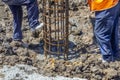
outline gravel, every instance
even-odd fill
[[[69,78],[61,76],[51,77],[44,76],[40,74],[37,73],[37,68],[31,66],[20,64],[18,66],[18,64],[14,66],[12,66],[4,65],[0,70],[0,80],[86,80],[88,79],[74,78]]]

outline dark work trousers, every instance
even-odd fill
[[[106,55],[110,56],[114,56],[117,55],[119,46],[117,45],[119,44],[118,41],[118,23],[120,12],[120,3],[117,4],[117,5],[112,8],[106,10],[100,11],[96,11],[95,14],[96,17],[95,20],[96,18],[95,22],[94,33],[96,38],[98,42],[98,43],[102,56],[108,56]]]
[[[19,3],[20,4],[14,5],[9,5],[10,10],[12,11],[13,17],[13,24],[14,28],[13,33],[13,39],[16,40],[21,40],[23,38],[21,29],[22,25],[22,15],[23,17],[22,5],[25,5],[27,7],[28,19],[30,28],[35,28],[38,24],[39,26],[39,20],[38,22],[39,15],[39,11],[38,7],[37,0],[32,1],[32,2],[29,0],[24,0]]]

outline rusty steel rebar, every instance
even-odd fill
[[[68,37],[69,33],[68,29],[69,25],[69,0],[43,0],[43,21],[45,25],[43,29],[44,41],[44,53],[47,58],[47,55],[57,55],[59,58],[62,54],[63,55],[65,60],[66,59],[68,58]]]

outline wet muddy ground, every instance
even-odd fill
[[[51,58],[45,59],[43,52],[43,34],[38,31],[36,34],[38,36],[34,36],[32,35],[28,25],[27,14],[25,9],[24,12],[23,21],[23,25],[22,29],[24,37],[23,41],[27,43],[28,43],[29,47],[27,48],[22,47],[18,44],[15,44],[12,40],[12,16],[10,11],[9,8],[0,2],[0,67],[3,67],[3,65],[8,65],[12,66],[16,64],[24,64],[31,65],[38,68],[37,73],[42,74],[46,76],[55,76],[59,75],[60,76],[71,77],[75,77],[84,78],[90,80],[120,80],[120,61],[118,60],[114,62],[108,63],[102,63],[101,59],[100,61],[101,56],[95,40],[94,37],[93,33],[94,19],[94,13],[89,11],[89,10],[88,6],[84,3],[83,2],[85,1],[79,0],[74,0],[76,1],[70,0],[70,11],[69,9],[70,15],[70,20],[69,18],[70,25],[70,29],[71,33],[69,36],[69,42],[70,40],[69,49],[70,53],[68,62],[63,60],[64,59],[57,59]],[[41,4],[40,0],[39,2],[39,7],[40,11],[42,11]],[[43,14],[42,13],[40,13],[40,15]],[[40,18],[41,20],[41,16],[40,16],[39,20]]]

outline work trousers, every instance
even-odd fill
[[[20,2],[18,3],[20,4],[13,5],[9,5],[10,10],[12,11],[13,17],[13,30],[14,28],[13,33],[13,39],[20,40],[23,38],[21,29],[22,25],[22,20],[23,14],[22,5],[25,5],[27,7],[28,19],[30,28],[35,28],[38,24],[39,26],[39,20],[38,22],[39,15],[39,11],[38,7],[37,0],[35,0],[31,2],[31,0],[24,0]]]
[[[118,25],[120,13],[120,1],[117,5],[112,8],[106,10],[100,11],[96,11],[95,13],[96,19],[95,17],[95,22],[94,33],[98,43],[101,53],[104,57],[104,55],[109,55],[113,56],[117,55],[119,47],[118,38],[118,26],[120,25]]]

